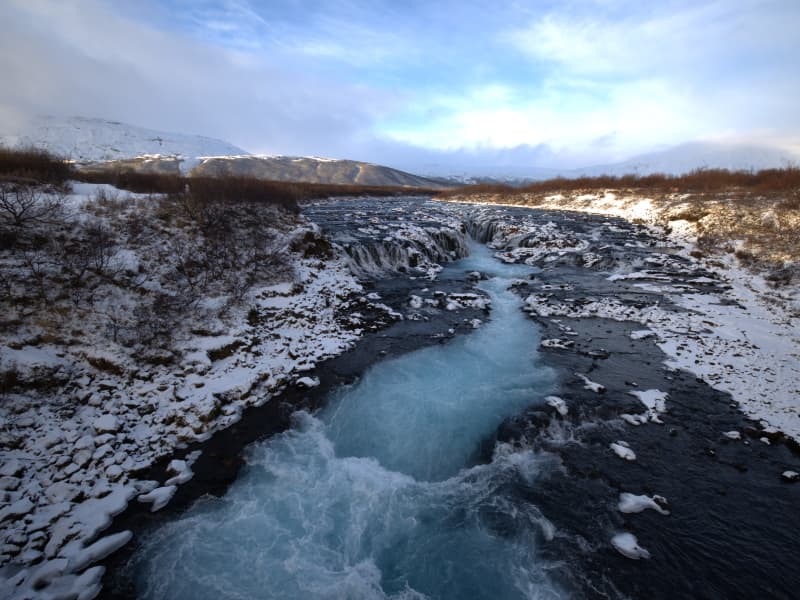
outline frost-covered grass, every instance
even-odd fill
[[[622,181],[613,179],[598,185],[590,180],[574,188],[575,180],[569,180],[570,185],[559,187],[560,181],[544,182],[532,188],[487,190],[479,186],[442,193],[440,198],[448,201],[526,206],[543,209],[568,210],[617,216],[636,222],[658,227],[679,237],[691,238],[696,256],[734,255],[742,265],[762,273],[776,285],[782,285],[800,280],[800,246],[796,243],[800,235],[800,169],[779,170],[752,174],[739,182],[734,176],[726,183],[722,176],[709,185],[663,184],[642,187],[621,185]]]
[[[89,566],[129,539],[129,535],[98,539],[113,517],[137,496],[159,509],[191,475],[190,461],[171,462],[172,477],[163,482],[140,481],[137,473],[185,443],[206,438],[215,430],[237,421],[245,407],[262,403],[291,383],[310,386],[317,381],[307,374],[318,362],[350,347],[366,328],[376,327],[357,312],[384,313],[368,300],[344,261],[336,256],[317,227],[300,216],[264,203],[200,203],[185,195],[131,194],[106,185],[76,183],[68,196],[42,188],[37,201],[57,203],[53,217],[18,225],[0,220],[3,244],[0,248],[0,395],[0,582],[3,597],[45,597],[92,592],[103,571]]]
[[[800,316],[800,284],[771,281],[746,267],[736,255],[724,252],[710,255],[698,248],[696,223],[672,219],[671,204],[638,194],[618,195],[607,190],[588,193],[552,195],[533,203],[537,209],[608,215],[649,226],[654,239],[652,247],[630,238],[624,243],[640,251],[653,248],[642,264],[615,266],[613,274],[601,269],[613,266],[586,245],[594,239],[591,231],[583,234],[540,218],[509,218],[504,209],[488,206],[495,203],[519,204],[526,196],[469,196],[450,198],[478,204],[471,212],[470,226],[473,233],[498,250],[497,256],[508,262],[524,262],[545,268],[561,260],[599,272],[613,289],[586,296],[577,291],[573,296],[570,284],[535,285],[526,300],[526,309],[538,317],[602,318],[635,322],[645,326],[631,333],[634,340],[652,338],[668,357],[666,364],[671,368],[688,370],[716,388],[731,394],[745,413],[766,427],[800,440],[800,338],[797,334],[797,320]],[[647,414],[622,416],[633,425],[658,418],[658,405],[648,406]],[[620,229],[610,222],[598,225],[614,233]],[[623,298],[633,292],[640,301],[632,302]],[[567,297],[553,297],[556,290]],[[640,398],[643,402],[659,398]]]

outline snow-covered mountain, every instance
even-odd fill
[[[800,164],[800,157],[786,150],[768,146],[706,142],[689,142],[661,151],[640,155],[623,162],[605,165],[600,165],[572,171],[569,175],[597,175],[606,174],[611,175],[664,173],[679,175],[698,169],[758,170],[770,168],[779,168]]]
[[[311,157],[269,156],[255,156],[227,142],[202,136],[156,131],[113,121],[80,117],[61,118],[53,117],[38,117],[29,122],[17,132],[0,134],[0,145],[15,147],[38,147],[77,161],[84,168],[95,170],[118,169],[142,172],[213,176],[232,175],[284,181],[385,186],[442,187],[444,183],[394,169],[365,162]]]
[[[191,171],[191,175],[202,176],[244,176],[277,181],[298,181],[314,183],[345,184],[384,186],[423,187],[430,188],[445,187],[447,184],[441,180],[427,178],[384,166],[359,161],[309,157],[275,156],[222,156],[202,158],[197,166]]]
[[[492,156],[506,162],[488,163],[482,164],[465,162],[464,168],[457,173],[443,173],[434,169],[422,170],[427,173],[434,173],[457,184],[492,183],[506,183],[512,185],[523,185],[528,182],[558,177],[573,178],[587,176],[665,173],[679,175],[698,169],[758,170],[800,165],[800,156],[788,150],[764,145],[711,142],[690,142],[662,150],[636,156],[621,162],[600,164],[576,168],[541,166],[551,164],[549,156],[543,153],[539,156],[524,148],[510,150],[504,155],[495,152]]]
[[[13,147],[34,146],[77,161],[98,161],[128,159],[144,155],[154,155],[179,156],[191,159],[201,156],[246,155],[246,151],[227,142],[208,137],[152,130],[118,122],[94,118],[74,117],[67,118],[45,116],[34,118],[16,132],[0,132],[0,144]]]

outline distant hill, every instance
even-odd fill
[[[80,168],[90,170],[119,170],[152,173],[212,176],[234,175],[281,181],[437,188],[446,187],[448,183],[437,179],[422,177],[387,167],[363,162],[311,157],[255,156],[227,142],[202,136],[157,131],[108,120],[79,117],[38,117],[27,123],[20,131],[0,134],[0,144],[12,147],[37,147],[74,160]]]
[[[707,142],[690,142],[655,152],[639,155],[621,162],[593,165],[577,168],[559,168],[538,166],[555,159],[543,151],[538,154],[527,146],[509,150],[504,154],[495,151],[486,156],[505,162],[477,164],[474,156],[465,156],[474,163],[471,168],[467,162],[459,175],[450,175],[446,178],[456,184],[503,183],[512,185],[523,185],[530,182],[560,177],[573,178],[589,176],[663,173],[673,175],[681,175],[699,169],[756,170],[800,165],[800,156],[786,150],[765,145]],[[430,168],[428,172],[437,172]]]
[[[442,187],[446,185],[442,180],[422,177],[387,167],[358,161],[329,159],[312,157],[266,156],[235,156],[233,157],[210,157],[201,159],[200,163],[191,171],[191,175],[216,176],[228,175],[247,176],[279,181],[298,181],[318,183],[374,185],[381,186]]]
[[[704,142],[692,142],[683,144],[661,151],[641,155],[623,162],[572,170],[564,175],[571,176],[608,174],[613,175],[636,174],[643,175],[657,173],[680,175],[698,169],[756,170],[785,167],[800,164],[800,157],[786,150],[766,146]]]
[[[45,116],[36,118],[26,124],[20,132],[0,132],[0,144],[13,147],[34,146],[77,161],[101,161],[127,159],[147,155],[177,156],[187,159],[193,159],[200,156],[245,155],[246,151],[224,141],[208,137],[152,130],[113,121],[92,118],[76,117],[65,118]]]

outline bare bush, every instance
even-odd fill
[[[64,192],[58,189],[39,185],[29,181],[18,180],[13,182],[0,182],[0,225],[17,229],[28,228],[39,225],[53,224],[62,220],[64,215]]]
[[[768,169],[755,172],[747,171],[731,171],[724,169],[700,169],[678,176],[660,174],[611,176],[607,175],[591,177],[565,178],[561,177],[536,182],[518,187],[482,184],[462,187],[440,192],[437,197],[446,198],[461,196],[488,195],[501,195],[512,197],[523,194],[550,193],[569,191],[614,189],[641,190],[652,190],[666,193],[687,192],[711,192],[726,191],[739,188],[759,193],[774,192],[800,189],[800,167],[788,167],[780,169]]]
[[[61,187],[74,175],[73,167],[64,159],[43,150],[33,148],[21,149],[13,149],[0,147],[0,179],[8,179],[21,178],[28,179],[40,184],[49,184]]]

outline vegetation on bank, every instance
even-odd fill
[[[648,222],[661,225],[668,230],[677,221],[689,222],[697,239],[696,255],[734,254],[743,265],[761,271],[777,285],[789,283],[800,278],[800,168],[792,167],[754,172],[733,172],[725,170],[700,170],[681,176],[664,175],[555,179],[538,182],[519,188],[491,185],[468,186],[440,193],[436,197],[443,200],[508,204],[536,208],[587,211],[627,216],[635,221],[641,218],[641,201],[647,200]]]
[[[724,169],[699,169],[683,175],[667,175],[663,174],[614,176],[606,175],[591,177],[566,178],[560,177],[531,183],[517,187],[500,184],[480,184],[461,187],[439,192],[436,197],[445,199],[455,197],[492,194],[501,194],[505,196],[517,196],[532,194],[606,190],[644,190],[656,192],[683,193],[704,193],[743,190],[755,193],[783,192],[800,190],[800,167],[788,167],[755,171],[732,171]]]
[[[365,196],[387,197],[409,193],[432,194],[439,190],[398,186],[377,186],[270,181],[249,177],[230,176],[220,177],[189,177],[171,174],[137,172],[123,169],[114,171],[105,169],[77,168],[67,160],[38,149],[11,149],[0,147],[0,182],[11,183],[64,186],[71,180],[84,182],[109,184],[119,189],[136,193],[178,196],[191,196],[192,202],[221,204],[241,202],[271,204],[296,213],[301,202],[332,197]]]

